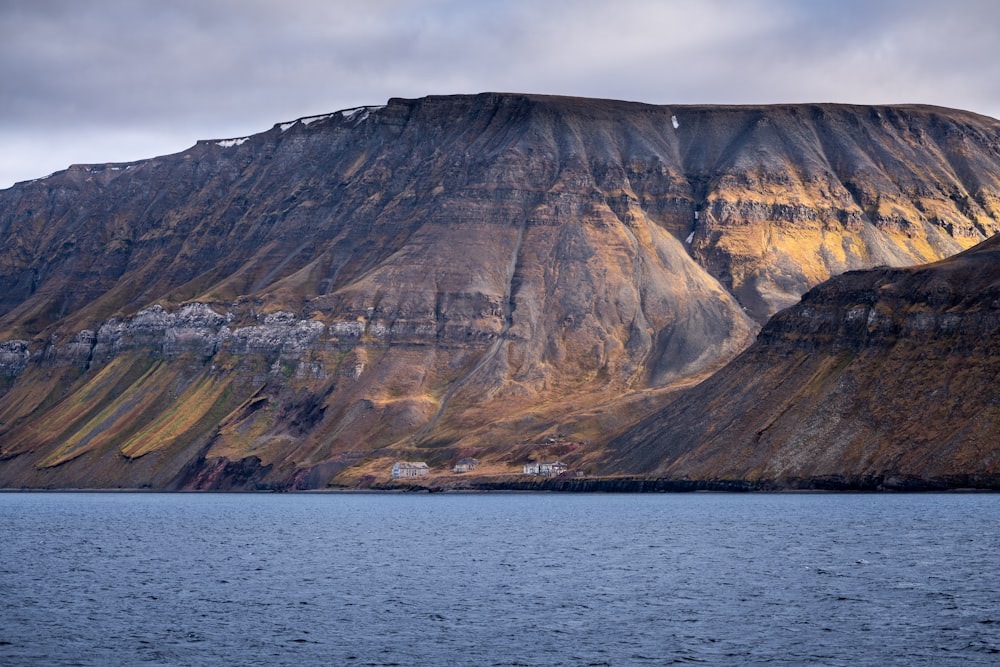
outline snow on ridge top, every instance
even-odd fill
[[[223,140],[215,142],[218,146],[226,148],[238,146],[244,143],[250,139],[250,137],[242,137],[233,139]]]
[[[327,119],[333,116],[335,114],[323,114],[325,115],[320,115],[301,118],[296,122],[301,122],[302,124],[307,126],[312,123],[318,121]]]
[[[372,112],[373,113],[385,107],[387,105],[369,105],[365,106],[354,107],[331,113],[304,117],[288,122],[276,124],[282,133],[301,123],[304,127],[313,123],[329,119],[339,115],[345,119],[360,122],[368,118]]]
[[[356,116],[361,116],[359,120],[363,120],[366,118],[372,113],[385,108],[386,105],[367,105],[346,109],[339,112],[344,118],[352,119]]]

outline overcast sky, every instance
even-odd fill
[[[184,150],[200,139],[239,137],[268,129],[276,122],[402,97],[490,91],[527,92],[624,99],[659,104],[816,102],[937,104],[1000,117],[1000,1],[977,0],[349,0],[0,0],[0,189],[79,163],[130,161]]]

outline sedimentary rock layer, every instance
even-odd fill
[[[669,106],[510,94],[407,99],[283,123],[254,136],[202,142],[181,153],[128,164],[80,165],[0,193],[0,485],[197,487],[318,486],[384,472],[395,458],[414,457],[444,467],[458,457],[476,455],[499,470],[514,470],[547,439],[579,444],[568,457],[581,470],[600,470],[610,434],[658,409],[662,395],[708,375],[749,345],[761,324],[817,283],[845,270],[935,261],[979,242],[1000,229],[1000,122],[969,113],[938,108],[807,105],[732,107]]]
[[[612,469],[678,480],[736,479],[782,486],[925,488],[956,486],[1000,488],[1000,348],[1000,237],[995,237],[975,248],[942,262],[910,269],[882,269],[844,274],[807,293],[800,304],[776,315],[763,329],[756,343],[721,371],[615,441]]]

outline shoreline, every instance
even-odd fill
[[[592,477],[505,479],[483,477],[460,480],[437,478],[422,483],[418,480],[377,482],[364,487],[337,485],[320,488],[295,488],[272,486],[224,489],[206,489],[95,487],[68,488],[62,487],[0,487],[0,493],[182,493],[290,493],[294,494],[321,493],[381,494],[402,493],[570,493],[642,494],[647,493],[730,493],[734,494],[789,493],[1000,493],[1000,475],[958,475],[928,479],[913,477],[885,475],[859,476],[835,476],[781,480],[684,480],[664,478],[624,477]]]

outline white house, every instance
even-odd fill
[[[394,464],[392,470],[392,478],[398,478],[417,477],[427,475],[429,471],[428,465],[424,462],[413,462],[401,461]]]
[[[524,474],[540,476],[556,476],[564,473],[568,469],[567,465],[558,461],[553,462],[533,462],[525,464],[523,468]]]
[[[463,458],[454,465],[453,470],[454,473],[463,473],[475,470],[478,466],[478,460],[474,458]]]

